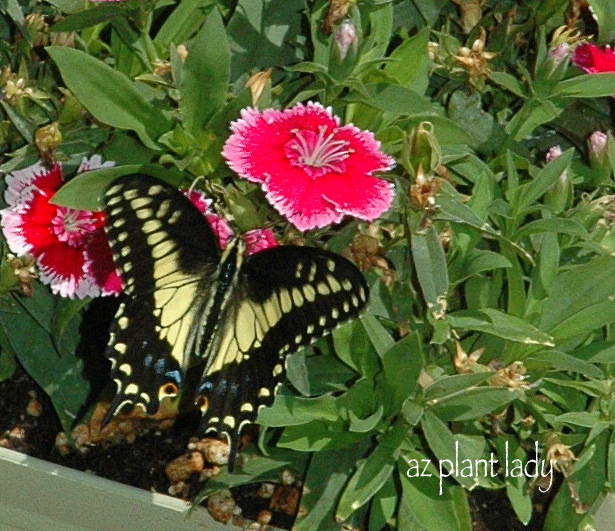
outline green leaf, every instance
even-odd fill
[[[441,317],[446,307],[446,298],[449,286],[448,274],[445,255],[435,226],[431,225],[426,230],[413,233],[411,237],[411,250],[417,275],[425,300],[430,311],[435,317]]]
[[[362,92],[352,91],[345,97],[346,101],[351,102],[364,103],[376,109],[398,115],[407,115],[434,112],[435,110],[434,104],[427,98],[418,94],[414,91],[397,85],[393,85],[382,83],[372,83],[364,85]]]
[[[462,310],[448,314],[446,318],[454,328],[464,330],[473,330],[487,333],[513,341],[529,345],[537,344],[547,346],[554,346],[553,339],[550,335],[538,329],[520,318],[513,316],[491,308],[486,308],[481,310]]]
[[[599,30],[598,35],[598,41],[601,43],[611,43],[615,38],[615,4],[609,0],[588,0],[588,3],[591,8],[593,16],[597,22]]]
[[[385,482],[380,489],[374,496],[370,506],[368,531],[381,531],[386,528],[386,524],[394,515],[397,507],[398,495],[396,485],[392,474]]]
[[[429,409],[435,413],[442,421],[459,421],[476,419],[488,414],[496,413],[518,397],[517,393],[507,388],[495,387],[480,387],[478,388],[470,389],[462,394],[449,397],[431,404],[429,404]]]
[[[112,17],[124,15],[125,11],[124,6],[115,4],[105,3],[68,16],[50,27],[50,32],[70,32],[79,30],[93,26],[102,23],[107,23]]]
[[[615,322],[615,301],[611,300],[615,283],[615,261],[610,257],[597,257],[589,262],[572,268],[556,277],[549,296],[544,304],[540,328],[548,332],[558,341],[563,341],[590,332],[607,324]]]
[[[368,335],[373,346],[377,354],[381,356],[394,345],[394,341],[389,332],[378,320],[375,316],[367,312],[360,317],[360,321]]]
[[[78,209],[97,211],[103,208],[102,200],[105,191],[112,181],[118,177],[130,174],[141,173],[157,177],[176,186],[181,183],[181,177],[174,171],[155,164],[141,164],[139,165],[127,165],[93,170],[82,173],[65,184],[53,196],[51,203]]]
[[[365,435],[351,432],[345,430],[332,431],[328,425],[318,420],[315,420],[299,426],[289,426],[285,428],[277,443],[278,447],[290,449],[300,452],[317,452],[328,450],[348,447],[354,445],[360,440],[366,437]]]
[[[305,424],[313,420],[327,420],[334,421],[338,419],[338,413],[335,398],[329,395],[313,398],[296,397],[285,395],[276,395],[273,405],[267,408],[263,408],[259,410],[257,421],[260,425],[273,427],[280,426],[288,426]]]
[[[491,80],[520,98],[524,98],[526,96],[525,91],[522,85],[519,80],[515,77],[507,73],[503,72],[493,72],[488,76]]]
[[[470,489],[475,486],[477,481],[480,483],[482,478],[487,479],[487,475],[481,468],[482,464],[476,462],[482,459],[486,448],[486,443],[484,439],[475,437],[471,439],[467,436],[455,435],[449,429],[432,411],[426,410],[421,420],[421,426],[429,447],[437,458],[441,467],[446,467],[453,478],[466,488]]]
[[[470,277],[486,271],[492,271],[496,269],[511,267],[511,262],[505,257],[498,253],[490,251],[476,249],[472,249],[467,255],[464,260],[459,262],[459,267],[457,264],[450,266],[449,274],[455,279],[451,282],[458,283]]]
[[[57,65],[66,85],[82,104],[96,119],[113,127],[135,131],[142,142],[151,149],[158,149],[153,140],[170,128],[170,122],[157,108],[145,100],[133,82],[127,77],[86,53],[71,48],[51,46],[45,49]]]
[[[344,521],[356,510],[368,502],[380,489],[391,476],[395,467],[400,446],[404,440],[407,428],[398,424],[381,437],[379,443],[366,459],[361,463],[346,485],[339,502],[336,513],[336,519]]]
[[[390,61],[384,65],[384,72],[393,77],[398,84],[407,88],[414,90],[422,95],[427,87],[429,77],[428,74],[431,64],[428,57],[428,45],[430,33],[430,29],[425,27],[415,35],[405,41],[392,52],[389,57]]]
[[[533,367],[541,368],[546,366],[562,372],[570,371],[579,373],[589,377],[600,378],[604,377],[604,372],[591,363],[586,362],[566,353],[554,350],[540,351],[525,359],[524,363],[528,369],[532,370]]]
[[[417,451],[413,451],[404,454],[398,465],[399,473],[403,494],[398,513],[398,529],[421,531],[448,531],[452,530],[467,531],[472,530],[466,494],[463,488],[449,483],[444,478],[440,478],[436,468],[431,462],[425,470],[423,465],[430,460],[423,454]]]
[[[333,331],[332,334],[336,355],[346,364],[360,374],[370,377],[373,377],[380,369],[379,358],[371,342],[370,336],[360,320],[356,320],[345,324]]]
[[[609,437],[609,432],[605,431],[597,438],[591,446],[584,448],[572,468],[572,472],[568,477],[566,482],[562,484],[557,494],[550,505],[545,522],[544,529],[550,531],[576,529],[586,510],[596,501],[602,490],[607,479],[606,465]],[[572,499],[570,492],[574,492],[577,499]],[[582,508],[581,504],[586,505],[583,511],[576,510]]]
[[[48,395],[61,422],[63,430],[69,432],[87,399],[89,391],[89,382],[83,378],[83,361],[77,354],[77,348],[80,338],[79,332],[80,316],[76,316],[67,324],[67,328],[60,341],[52,335],[54,314],[62,311],[70,301],[53,296],[45,287],[38,285],[32,298],[15,299],[14,311],[0,311],[0,325],[3,330],[3,334],[21,364],[32,378],[41,386]]]
[[[262,70],[272,67],[280,68],[297,62],[302,59],[301,49],[306,44],[300,40],[304,33],[302,28],[305,6],[303,0],[287,0],[280,2],[273,0],[265,0],[257,2],[250,0],[240,0],[229,22],[227,29],[230,46],[232,51],[231,80],[234,81],[241,76],[256,70]]]
[[[520,521],[525,525],[529,524],[532,514],[532,500],[528,492],[528,478],[523,474],[520,475],[508,473],[508,467],[512,469],[516,467],[514,462],[523,463],[523,469],[526,470],[527,464],[527,459],[526,452],[513,436],[505,435],[495,438],[493,443],[498,453],[499,460],[504,466],[505,473],[504,477],[507,495],[516,514]],[[548,467],[543,467],[542,463],[538,462],[538,456],[533,460],[537,461],[536,474],[542,475],[542,471],[552,470]],[[542,491],[542,487],[538,487]]]
[[[290,450],[273,447],[268,447],[268,457],[258,453],[254,446],[249,447],[242,451],[242,455],[250,457],[243,460],[240,469],[228,474],[228,470],[224,469],[207,481],[204,488],[195,496],[194,503],[198,504],[213,493],[219,490],[250,484],[260,481],[273,482],[278,481],[281,473],[285,470],[291,469],[301,475],[307,464],[308,456]]]
[[[21,115],[4,101],[0,101],[1,106],[17,130],[27,142],[32,142],[34,138],[34,134],[36,129],[35,125]]]
[[[305,510],[300,513],[293,526],[293,531],[313,531],[318,529],[336,531],[341,531],[343,522],[336,522],[334,515],[336,506],[343,488],[355,467],[357,461],[365,455],[371,445],[370,440],[366,438],[354,445],[342,450],[330,450],[315,453],[311,460],[309,469],[305,478],[301,504]]]
[[[519,241],[528,236],[534,234],[545,232],[561,233],[582,238],[583,239],[588,239],[589,235],[586,229],[577,221],[558,217],[558,218],[539,219],[528,223],[515,232],[514,239]]]
[[[166,50],[173,44],[177,45],[183,43],[193,34],[198,30],[205,21],[209,12],[214,8],[217,2],[214,0],[181,0],[177,5],[169,16],[167,17],[154,38],[154,44],[163,50]]]
[[[451,376],[445,376],[438,379],[425,389],[425,402],[436,401],[440,401],[447,396],[451,396],[483,383],[494,374],[487,371],[483,373],[455,375]]]
[[[522,213],[536,202],[541,197],[559,180],[561,175],[569,166],[572,160],[575,150],[571,148],[558,157],[554,159],[543,167],[529,184],[520,185],[518,199],[512,205],[515,212]]]
[[[189,46],[189,52],[184,64],[182,72],[180,107],[183,123],[186,130],[198,138],[203,132],[208,121],[224,103],[227,94],[230,74],[230,51],[222,18],[218,10],[214,9],[209,14],[205,22],[194,39]]]
[[[615,73],[596,73],[594,74],[585,74],[561,81],[556,86],[552,96],[571,98],[592,98],[612,96],[615,84]]]
[[[422,346],[418,334],[412,333],[393,345],[382,357],[383,370],[387,388],[386,397],[391,403],[391,409],[393,413],[397,412],[406,398],[411,397],[415,394],[419,376],[425,365],[425,359],[422,350]]]

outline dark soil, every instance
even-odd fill
[[[0,383],[0,444],[35,457],[75,469],[92,473],[98,476],[151,491],[166,493],[171,485],[164,472],[166,464],[186,451],[188,440],[195,435],[196,422],[192,419],[178,420],[173,427],[163,432],[151,432],[141,436],[133,443],[120,442],[106,447],[92,447],[86,452],[74,451],[63,457],[56,448],[55,439],[61,428],[49,399],[22,369],[18,368],[12,378]],[[474,531],[514,531],[528,529],[541,530],[545,510],[538,499],[535,505],[535,515],[529,526],[523,526],[516,518],[504,491],[475,490],[469,495]],[[250,491],[244,489],[233,493],[246,518],[255,519],[259,511],[267,508],[267,501],[255,496],[253,486]],[[288,528],[292,525],[292,518],[285,514],[274,512],[271,525]],[[42,407],[38,416],[29,415],[26,410],[33,397],[39,401]],[[191,486],[191,495],[195,494],[202,485],[195,480]]]

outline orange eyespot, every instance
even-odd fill
[[[177,396],[179,392],[179,390],[178,386],[172,383],[167,383],[160,387],[160,395],[163,397],[172,396],[170,397]]]
[[[207,410],[209,406],[209,402],[208,398],[203,395],[198,395],[195,400],[195,404],[201,411],[203,415]]]

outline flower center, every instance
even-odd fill
[[[104,218],[102,213],[98,213],[81,210],[60,207],[52,221],[53,230],[59,241],[67,242],[70,247],[78,247],[84,244],[93,232],[104,225]]]
[[[348,148],[349,142],[344,140],[335,140],[336,129],[326,136],[327,126],[319,126],[318,133],[308,130],[291,130],[295,137],[287,143],[285,147],[286,154],[292,164],[301,167],[312,177],[318,177],[330,171],[341,172],[345,170],[344,160],[350,156],[352,149]]]

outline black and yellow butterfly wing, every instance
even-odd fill
[[[118,387],[117,394],[110,407],[107,420],[126,404],[138,406],[150,415],[156,412],[161,398],[177,394],[182,388],[185,371],[189,363],[185,348],[198,307],[199,293],[207,291],[209,280],[215,273],[220,257],[215,236],[202,214],[177,190],[159,181],[138,175],[132,175],[116,179],[105,194],[105,208],[108,218],[106,228],[114,259],[123,279],[128,300],[121,304],[113,322],[107,353],[112,362],[112,376]]]
[[[281,246],[266,250],[245,258],[238,272],[236,291],[219,326],[219,330],[203,354],[206,361],[203,377],[196,391],[196,401],[203,405],[202,428],[204,432],[213,431],[228,438],[231,445],[231,459],[234,458],[239,435],[243,426],[254,421],[260,407],[271,405],[277,387],[281,382],[285,373],[285,357],[318,339],[342,322],[357,316],[366,305],[368,290],[363,275],[345,258],[323,250],[307,247]]]
[[[179,192],[172,187],[151,177],[129,176],[114,181],[105,195],[109,239],[117,264],[123,275],[129,300],[118,310],[107,352],[112,361],[112,375],[118,386],[118,392],[109,411],[109,418],[125,404],[140,406],[149,414],[156,412],[161,399],[181,391],[186,370],[191,365],[203,365],[203,375],[195,393],[195,402],[203,413],[202,430],[226,436],[231,447],[229,469],[233,467],[240,432],[244,425],[255,420],[259,409],[272,403],[276,388],[284,376],[286,356],[311,343],[346,320],[357,316],[367,303],[368,291],[363,275],[349,261],[338,255],[314,248],[290,246],[275,247],[245,258],[241,239],[232,239],[222,254],[218,249],[216,239],[204,216]]]

